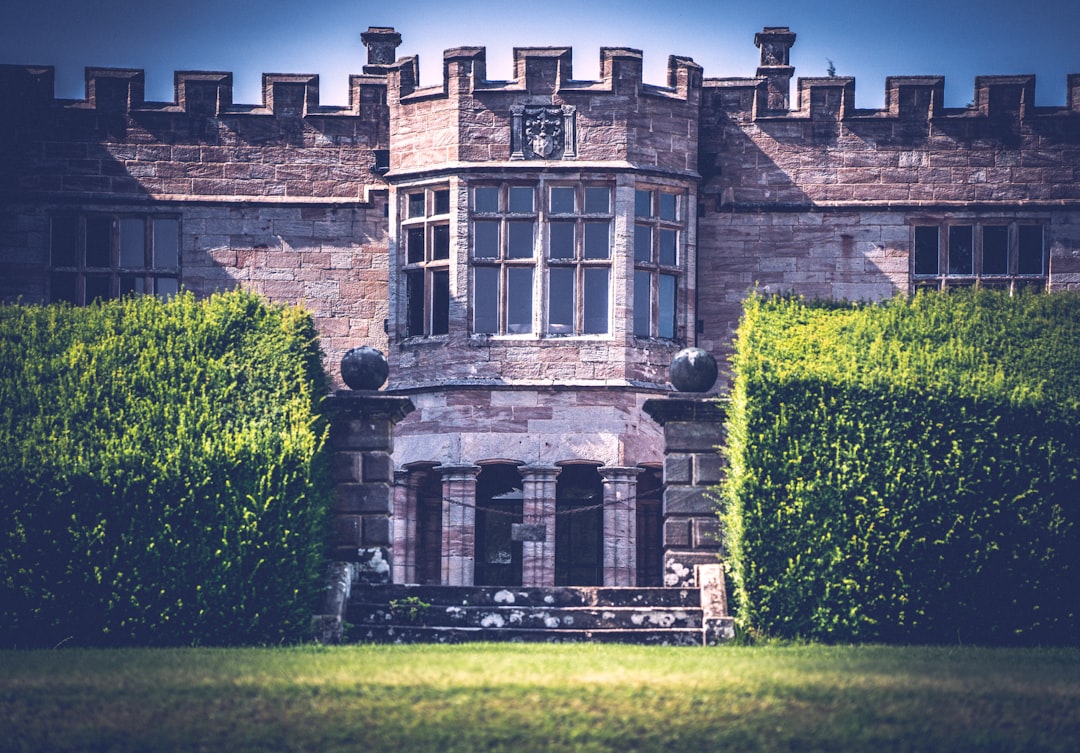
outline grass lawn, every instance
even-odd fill
[[[1080,751],[1080,650],[780,646],[702,649],[575,645],[487,645],[455,646],[362,646],[271,649],[83,650],[0,652],[0,751],[209,751],[216,753],[260,751],[364,752],[475,751],[734,751],[950,751]]]

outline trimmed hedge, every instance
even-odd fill
[[[86,307],[0,306],[0,644],[9,646],[233,644],[293,641],[307,630],[322,571],[330,489],[323,452],[326,428],[313,411],[327,388],[311,318],[297,309],[265,305],[252,294],[232,291],[200,302],[184,293],[165,303],[150,295]]]
[[[831,641],[1029,643],[1077,643],[1080,628],[1080,296],[974,292],[930,293],[877,305],[806,303],[790,298],[748,299],[737,338],[726,454],[731,468],[720,495],[739,624],[752,634]]]

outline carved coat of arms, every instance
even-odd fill
[[[525,159],[559,160],[575,156],[576,149],[574,128],[575,108],[567,106],[519,105],[512,108],[513,117],[512,132],[512,158]]]

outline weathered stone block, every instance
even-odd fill
[[[366,482],[392,482],[393,470],[392,458],[385,452],[365,452],[362,456],[362,480]]]
[[[338,452],[333,454],[331,462],[331,474],[332,480],[336,483],[358,482],[362,480],[358,463],[359,456],[355,453],[349,452]]]
[[[333,519],[333,544],[337,547],[349,547],[354,548],[360,546],[362,542],[362,517],[355,515],[335,515]]]
[[[690,530],[690,521],[685,519],[670,519],[664,521],[663,534],[663,545],[666,547],[689,547],[691,543]]]
[[[363,519],[363,527],[362,544],[369,547],[382,546],[390,546],[392,542],[392,530],[391,521],[388,517],[380,516],[365,516]]]
[[[664,482],[668,484],[690,484],[692,480],[692,456],[684,454],[672,454],[666,456],[664,462]]]
[[[712,485],[717,483],[721,480],[723,473],[723,459],[717,451],[708,453],[699,453],[694,456],[693,481],[694,485]]]
[[[720,540],[720,531],[719,520],[715,517],[709,517],[707,518],[694,518],[692,522],[693,536],[693,546],[696,548],[715,549],[719,549],[721,545]]]
[[[342,483],[336,485],[335,490],[336,498],[333,507],[335,513],[342,514],[391,514],[391,489],[388,483]]]
[[[695,452],[712,451],[724,441],[723,422],[714,423],[673,421],[664,425],[666,446],[667,452]]]
[[[708,515],[714,513],[715,505],[712,499],[707,496],[707,490],[700,487],[670,487],[665,490],[663,510],[664,515]]]

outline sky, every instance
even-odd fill
[[[605,46],[642,49],[646,83],[665,84],[668,55],[688,56],[704,67],[705,77],[753,77],[759,59],[752,36],[766,26],[787,26],[798,35],[790,56],[796,77],[825,76],[831,60],[837,75],[856,77],[856,107],[882,108],[886,76],[894,75],[945,75],[945,106],[960,107],[972,100],[976,75],[1036,74],[1036,105],[1065,106],[1067,73],[1080,73],[1080,0],[763,0],[651,0],[536,0],[532,2],[417,0],[100,0],[4,0],[0,5],[0,63],[55,66],[57,98],[85,98],[84,67],[143,68],[148,101],[174,102],[173,71],[182,70],[232,71],[235,104],[261,104],[261,73],[319,74],[321,105],[346,105],[348,75],[361,72],[367,56],[359,35],[370,26],[394,26],[403,37],[398,56],[418,55],[422,85],[440,83],[442,51],[459,46],[486,46],[488,79],[510,79],[514,46],[572,46],[574,79],[599,79],[599,48]]]

